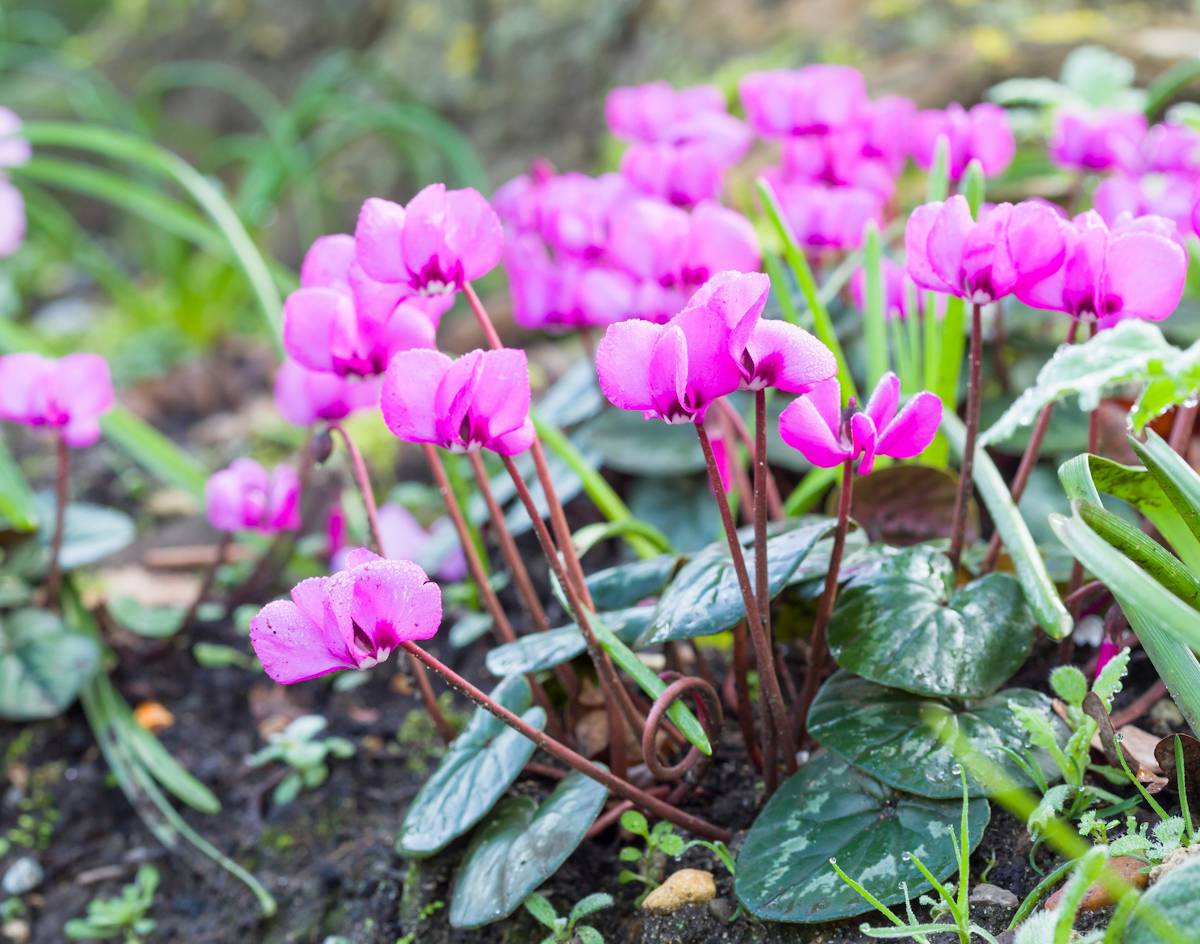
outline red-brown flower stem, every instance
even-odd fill
[[[746,449],[756,456],[757,452],[756,440],[752,439],[744,420],[727,398],[722,398],[716,402],[718,407],[729,421],[733,430]],[[767,469],[767,499],[771,520],[782,521],[785,517],[782,500],[775,477],[768,464]]]
[[[1174,417],[1170,435],[1169,444],[1178,454],[1186,459],[1189,447],[1192,440],[1200,407],[1196,403],[1179,408]]]
[[[567,572],[576,580],[581,597],[589,607],[593,605],[580,562],[571,540],[571,534],[562,505],[554,488],[541,442],[536,436],[530,449],[537,476],[547,499],[552,527],[561,552],[566,563]],[[503,345],[495,326],[470,282],[464,284],[463,291],[491,349],[501,349]]]
[[[339,434],[350,456],[353,475],[365,509],[372,538],[378,553],[384,555],[384,547],[373,489],[364,460],[353,439],[341,424],[332,423],[329,427],[330,432]],[[410,664],[425,709],[444,743],[449,744],[455,737],[455,731],[441,711],[424,666],[410,657]]]
[[[58,596],[61,577],[60,555],[64,536],[66,508],[69,500],[69,447],[60,432],[54,435],[56,451],[56,499],[54,525],[50,550],[49,568],[46,585],[47,605],[53,609],[59,609]]]
[[[497,501],[491,488],[486,468],[478,451],[470,451],[468,457],[491,517],[503,555],[508,563],[518,589],[537,631],[547,631],[550,627],[549,621],[512,535],[506,523],[503,510]],[[555,673],[569,697],[574,698],[578,690],[578,681],[569,663],[555,667]]]
[[[200,607],[211,591],[214,584],[218,570],[224,562],[228,550],[233,540],[233,534],[229,532],[222,532],[211,564],[207,567],[199,589],[188,609],[184,614],[177,632],[182,635],[189,630],[196,617]]]
[[[732,669],[737,705],[737,716],[747,754],[754,766],[760,770],[766,769],[762,751],[758,744],[754,729],[754,715],[751,701],[748,676],[749,668],[749,654],[747,644],[747,623],[744,619],[733,628]]]
[[[1010,490],[1014,503],[1019,503],[1039,457],[1040,449],[1049,426],[1055,407],[1055,402],[1051,401],[1044,406],[1040,412],[1022,457]],[[994,569],[1001,550],[1001,539],[998,531],[990,539],[981,573],[985,574]],[[1072,318],[1065,341],[1069,345],[1075,342],[1080,323],[1078,318]]]
[[[554,758],[607,787],[615,795],[631,802],[646,812],[671,822],[677,826],[699,836],[728,843],[733,837],[730,832],[691,814],[687,813],[641,789],[590,761],[543,732],[532,727],[515,714],[493,700],[476,687],[412,642],[402,642],[402,646],[414,657],[442,676],[450,686],[512,728],[531,740],[542,750]]]
[[[979,426],[982,372],[982,305],[972,304],[968,386],[968,398],[966,412],[966,432],[963,452],[960,464],[960,477],[954,509],[949,558],[956,574],[960,565],[970,504],[973,493],[973,465]]]
[[[352,472],[365,510],[372,539],[379,553],[384,554],[384,544],[378,518],[377,506],[368,472],[361,453],[350,435],[340,424],[330,423],[329,427],[330,433],[337,433],[342,439],[351,461]]]
[[[567,574],[574,580],[581,599],[590,608],[595,608],[579,558],[576,552],[564,509],[556,493],[540,440],[535,438],[530,451],[534,462],[536,474],[542,487],[547,500],[550,520],[558,547],[565,563]],[[530,518],[539,517],[535,509],[529,509]]]
[[[562,586],[570,608],[584,638],[588,654],[596,669],[599,681],[607,702],[618,706],[635,737],[640,739],[644,721],[618,678],[610,658],[600,645],[589,618],[589,607],[582,600],[574,583],[569,580],[565,568],[556,551],[553,541],[544,521],[538,515],[535,502],[524,479],[512,458],[504,455],[503,460],[532,523],[537,537],[553,573]],[[624,749],[623,742],[614,741],[610,745],[615,753]]]
[[[839,497],[837,523],[835,527],[834,541],[825,583],[816,614],[809,649],[809,660],[803,689],[801,694],[798,718],[798,741],[802,746],[807,739],[809,713],[822,679],[828,658],[827,627],[836,599],[839,575],[849,523],[853,489],[853,459],[843,463],[841,490]]]
[[[527,609],[536,630],[543,631],[550,629],[549,621],[532,582],[531,578],[506,522],[503,510],[497,501],[491,488],[487,471],[479,451],[474,450],[467,453],[478,487],[488,509],[492,526],[502,553],[511,571],[519,594]]]
[[[795,746],[775,666],[774,655],[761,618],[761,611],[752,588],[743,552],[726,498],[721,488],[719,474],[709,438],[702,424],[697,422],[695,426],[708,470],[747,614],[747,621],[758,667],[759,681],[766,709],[763,713],[763,739],[764,781],[769,796],[778,784],[778,750],[783,752],[785,769],[789,774],[796,769]],[[769,600],[764,600],[763,605],[769,605]]]

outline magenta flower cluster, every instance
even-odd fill
[[[765,171],[799,243],[813,249],[841,250],[859,246],[868,220],[883,225],[899,176],[910,157],[927,170],[932,164],[939,140],[947,142],[950,179],[958,180],[971,160],[978,159],[989,176],[1002,172],[1012,160],[1016,145],[1004,109],[986,103],[967,110],[954,103],[944,110],[918,111],[913,101],[894,95],[870,100],[862,73],[847,66],[815,65],[796,70],[777,70],[749,73],[738,86],[750,125],[762,136],[780,141],[781,163]]]
[[[295,468],[282,464],[269,472],[252,458],[237,458],[226,468],[212,475],[205,485],[205,503],[209,522],[215,529],[225,532],[252,530],[267,534],[300,527],[300,482]]]
[[[31,155],[30,143],[20,136],[22,125],[21,119],[9,109],[0,106],[0,259],[15,253],[24,240],[26,225],[24,202],[21,193],[11,182],[5,172],[6,168],[22,165],[28,161]]]
[[[100,438],[99,418],[112,407],[114,396],[108,364],[99,354],[75,353],[56,360],[32,353],[16,353],[0,357],[0,418],[35,428],[49,428],[57,433],[67,445],[74,447],[90,446]]]

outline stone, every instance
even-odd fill
[[[673,873],[657,888],[650,893],[642,904],[643,910],[670,913],[688,904],[705,904],[716,897],[716,885],[712,874],[706,871],[694,869],[683,869]]]
[[[973,888],[970,894],[969,901],[971,905],[990,906],[1015,911],[1019,904],[1019,899],[1014,893],[1006,889],[987,883],[980,883]]]
[[[20,896],[37,887],[42,881],[44,872],[37,860],[29,856],[24,856],[14,861],[0,880],[0,888],[7,894],[13,896]]]

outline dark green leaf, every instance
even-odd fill
[[[49,611],[31,608],[0,615],[0,718],[17,721],[53,717],[69,707],[81,689],[95,673],[100,663],[100,652],[97,643],[90,637],[67,630],[59,616]]]
[[[587,585],[596,607],[601,611],[615,610],[633,607],[645,599],[658,596],[663,590],[685,558],[674,555],[664,555],[612,567],[587,575]]]
[[[534,743],[482,709],[478,709],[465,730],[450,746],[437,769],[414,798],[401,826],[397,844],[399,853],[413,858],[432,855],[466,832],[483,818],[516,779],[535,749]],[[514,676],[503,681],[491,693],[494,700],[522,717],[525,722],[540,730],[545,724],[545,712],[539,707],[532,707],[532,693],[524,676]]]
[[[127,515],[113,508],[81,502],[67,504],[62,545],[59,557],[60,567],[67,571],[95,563],[128,546],[134,539],[136,531],[133,520]],[[39,542],[48,550],[51,544],[54,518],[54,497],[46,493],[40,493],[35,496],[35,505],[41,525],[38,535]]]
[[[824,684],[813,704],[809,731],[821,744],[894,788],[936,799],[949,799],[960,795],[960,781],[954,769],[958,762],[950,743],[959,736],[970,750],[978,752],[1022,785],[1030,783],[1003,749],[1022,750],[1027,745],[1024,732],[1008,706],[1015,703],[1046,716],[1065,742],[1065,729],[1053,714],[1048,697],[1028,689],[1007,689],[976,703],[927,698],[885,687],[842,671],[835,674]],[[984,788],[967,775],[972,796],[984,795]]]
[[[913,863],[902,860],[903,852],[916,853],[935,876],[943,880],[955,872],[957,851],[950,832],[958,827],[962,809],[961,800],[934,800],[897,793],[833,755],[827,753],[812,760],[781,786],[762,810],[746,838],[737,859],[736,895],[752,914],[769,921],[817,923],[855,916],[871,910],[871,906],[838,876],[829,862],[832,857],[849,876],[859,881],[884,904],[897,904],[905,899],[899,883],[905,880],[913,897],[931,887]],[[981,840],[991,812],[986,799],[970,801],[968,845],[973,849]]]
[[[1200,883],[1200,859],[1193,856],[1166,874],[1146,892],[1136,906],[1130,921],[1121,940],[1123,944],[1159,944],[1169,939],[1162,935],[1171,925],[1176,933],[1174,941],[1193,940],[1191,936],[1200,926],[1200,896],[1196,895]]]
[[[498,646],[489,651],[486,658],[486,668],[495,676],[504,677],[549,669],[575,658],[586,650],[586,643],[576,624],[571,624],[542,632],[525,635],[513,642]],[[631,644],[647,626],[654,610],[652,606],[634,608],[599,614],[606,625],[627,644]]]
[[[631,511],[638,518],[649,523],[664,534],[674,549],[687,553],[697,551],[705,547],[721,534],[721,525],[718,508],[714,501],[706,476],[681,476],[672,478],[652,477],[639,478],[633,484],[627,497]]]
[[[729,629],[738,623],[746,614],[741,592],[726,543],[719,542],[698,553],[681,569],[659,600],[653,622],[638,644],[643,647],[668,641],[710,635]],[[795,579],[799,568],[812,547],[834,527],[832,519],[807,517],[795,520],[791,529],[768,539],[768,586],[772,599]],[[754,568],[753,552],[746,550],[747,565],[753,586]]]
[[[580,434],[603,465],[616,471],[642,476],[661,476],[672,477],[702,472],[706,467],[695,431],[689,424],[674,425],[647,421],[639,413],[611,408],[580,427]]]
[[[145,606],[131,596],[118,596],[106,602],[106,608],[110,616],[126,630],[140,636],[151,638],[165,639],[175,634],[180,628],[186,608],[179,606]]]
[[[881,561],[870,573],[852,580],[840,593],[829,627],[829,649],[841,667],[883,685],[925,695],[978,698],[991,694],[1020,668],[1033,646],[1032,618],[1019,583],[1008,574],[993,573],[954,590],[954,569],[945,554],[928,546],[911,547]]]
[[[475,835],[456,876],[450,904],[450,926],[457,928],[478,928],[512,914],[530,894],[552,876],[582,841],[599,813],[608,793],[606,787],[577,771],[570,772],[542,805],[528,796],[512,796],[505,798]]]

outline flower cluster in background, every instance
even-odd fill
[[[24,202],[21,193],[10,181],[5,173],[5,168],[22,165],[28,161],[31,155],[31,148],[28,141],[19,136],[22,126],[21,118],[9,109],[0,105],[0,258],[8,256],[17,250],[24,239],[26,224]]]

